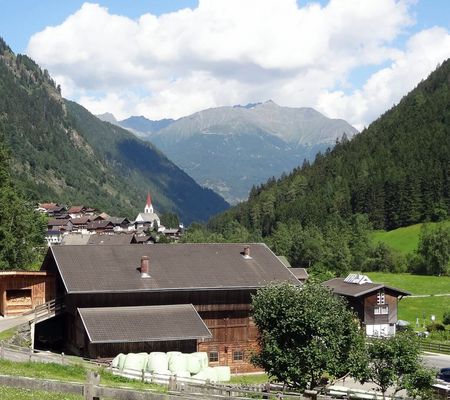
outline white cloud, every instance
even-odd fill
[[[340,117],[345,119],[361,130],[365,124],[374,120],[383,112],[399,101],[402,97],[416,86],[421,80],[425,78],[435,69],[438,64],[450,56],[450,34],[444,29],[436,27],[421,32],[411,37],[407,44],[404,52],[399,52],[395,57],[392,64],[388,67],[382,69],[371,76],[361,90],[355,90],[351,95],[346,95],[341,91],[326,91],[320,95],[317,104],[318,108],[333,117]]]
[[[433,37],[426,39],[426,32],[411,39],[406,50],[400,52],[392,43],[414,22],[410,14],[410,0],[331,0],[325,7],[312,3],[298,6],[295,0],[200,0],[198,7],[157,16],[146,14],[135,20],[123,16],[113,15],[105,8],[88,2],[58,26],[49,27],[31,37],[27,53],[52,73],[63,86],[63,94],[80,102],[95,113],[114,112],[118,118],[142,114],[150,118],[179,117],[208,107],[273,99],[283,105],[300,106],[315,106],[330,115],[347,118],[357,126],[366,123],[382,110],[380,106],[396,100],[400,92],[427,74],[438,57],[441,62],[450,52],[447,48],[437,49],[442,43],[433,43],[433,39],[443,39],[448,34],[445,30],[427,31]],[[363,88],[346,95],[340,89],[348,85],[347,79],[354,68],[380,64],[392,61],[392,66],[372,76]],[[403,74],[402,62],[418,61],[419,53],[425,50],[427,55],[426,67],[415,67]],[[382,90],[376,85],[382,84],[383,74],[392,81],[389,88]]]

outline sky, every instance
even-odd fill
[[[283,106],[298,107],[313,107],[331,118],[343,118],[360,130],[395,104],[450,55],[450,0],[333,0],[329,1],[275,0],[108,0],[87,2],[75,0],[0,0],[0,34],[15,52],[27,54],[50,73],[57,83],[61,84],[63,96],[78,102],[95,114],[111,112],[120,120],[136,114],[150,119],[177,118],[211,107],[262,102],[270,99]]]

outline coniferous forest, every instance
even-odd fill
[[[445,220],[450,214],[450,60],[447,60],[396,105],[350,141],[343,137],[333,149],[318,155],[312,165],[306,162],[287,176],[270,180],[261,186],[253,188],[247,201],[210,220],[208,229],[226,238],[226,228],[238,221],[240,230],[245,229],[250,238],[262,238],[279,254],[286,254],[291,262],[300,266],[314,266],[321,271],[330,271],[341,276],[351,269],[361,270],[382,269],[385,264],[399,265],[387,248],[381,244],[375,248],[370,246],[368,235],[371,229],[392,229],[420,222]],[[387,271],[395,267],[386,266]]]

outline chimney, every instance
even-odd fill
[[[245,246],[244,248],[243,257],[246,259],[250,259],[252,258],[250,254],[250,246]]]
[[[150,278],[149,271],[149,260],[148,256],[142,256],[141,259],[141,269],[140,267],[141,278]]]

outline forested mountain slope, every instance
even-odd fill
[[[231,220],[237,220],[251,232],[260,232],[264,237],[272,234],[278,223],[295,221],[304,226],[322,227],[336,219],[348,221],[356,214],[367,214],[374,227],[380,229],[391,229],[428,220],[440,220],[450,213],[450,60],[447,60],[396,105],[350,141],[344,140],[332,150],[317,156],[314,163],[304,165],[278,181],[272,180],[261,186],[252,190],[248,201],[235,207],[211,221],[209,226],[216,230]]]
[[[185,223],[195,220],[204,220],[216,213],[227,208],[227,202],[210,190],[202,188],[191,178],[149,143],[140,140],[126,130],[99,120],[78,104],[64,100],[47,71],[42,71],[28,56],[14,55],[4,41],[0,39],[0,132],[9,148],[12,159],[12,175],[32,201],[55,201],[72,204],[79,203],[88,205],[116,215],[125,215],[132,218],[142,209],[147,190],[151,190],[157,212],[171,211],[178,213]]]

